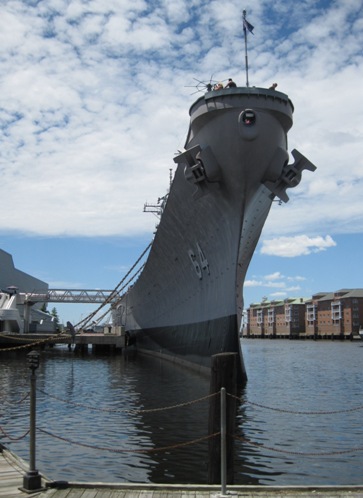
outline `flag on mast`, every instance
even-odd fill
[[[245,45],[245,56],[246,76],[246,86],[249,87],[248,70],[248,61],[247,42],[247,31],[249,31],[252,35],[253,33],[254,26],[249,23],[246,19],[246,10],[243,10],[243,26]]]
[[[251,34],[255,34],[253,32],[254,26],[249,23],[246,19],[247,18],[243,17],[243,27],[245,31],[248,30]]]

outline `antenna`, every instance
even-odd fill
[[[193,79],[198,82],[197,83],[196,85],[188,85],[184,87],[194,88],[197,90],[190,95],[193,95],[199,92],[207,92],[212,90],[214,86],[215,81],[211,78],[213,78],[213,73],[208,83],[197,79],[193,77]]]

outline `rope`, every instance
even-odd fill
[[[11,406],[13,404],[20,404],[24,402],[30,395],[30,394],[28,391],[20,400],[16,401],[12,401],[11,403],[6,400],[7,399],[2,400],[2,404],[7,404],[5,405]]]
[[[39,389],[37,389],[38,392],[62,402],[66,403],[70,405],[85,408],[96,411],[108,412],[109,413],[118,413],[139,414],[152,413],[169,410],[173,409],[187,406],[206,400],[214,396],[219,395],[219,392],[202,397],[201,398],[173,405],[151,409],[146,409],[116,410],[104,408],[96,407],[71,401],[67,401],[63,399]]]
[[[338,414],[352,412],[357,411],[363,409],[363,405],[356,407],[339,410],[323,411],[296,411],[272,407],[256,403],[247,400],[243,400],[240,398],[231,394],[227,393],[227,395],[236,399],[242,403],[246,403],[259,408],[280,412],[285,413],[303,415],[317,415]]]
[[[3,352],[31,348],[35,346],[49,342],[54,342],[56,339],[56,342],[63,342],[63,340],[71,340],[71,334],[63,334],[58,334],[50,336],[44,339],[40,339],[35,341],[29,342],[26,344],[19,346],[14,346],[10,348],[0,348],[0,353]],[[16,340],[20,341],[25,340],[30,341],[25,337],[15,337],[12,335],[0,334],[1,336],[6,338],[8,337],[12,339],[12,340]]]
[[[29,434],[30,430],[26,431],[22,436],[18,437],[13,437],[8,434],[3,428],[4,427],[0,426],[0,430],[5,437],[11,441],[18,441],[24,438]]]
[[[283,450],[279,448],[268,446],[261,443],[257,443],[245,438],[240,437],[234,434],[234,438],[240,441],[251,445],[257,447],[276,452],[300,456],[312,456],[321,457],[338,455],[351,453],[356,452],[363,451],[363,447],[358,447],[346,450],[339,450],[335,451],[318,453],[316,452],[300,452],[287,450]]]
[[[211,435],[204,436],[190,441],[178,443],[174,445],[157,448],[143,449],[120,449],[105,447],[101,447],[92,445],[85,443],[80,443],[64,437],[56,435],[46,430],[41,428],[37,428],[37,430],[47,435],[65,442],[79,446],[85,447],[102,451],[108,451],[116,453],[153,453],[166,451],[187,446],[201,442],[212,438],[216,436],[220,435],[220,431]]]
[[[109,303],[114,296],[114,295],[118,293],[120,288],[125,280],[130,274],[149,249],[153,243],[149,243],[149,244],[134,264],[119,283],[105,300],[97,309],[85,318],[76,324],[75,327],[79,327],[83,328],[105,305]]]

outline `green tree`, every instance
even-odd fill
[[[56,308],[54,307],[51,311],[50,315],[54,317],[54,320],[57,325],[59,324],[59,318]]]

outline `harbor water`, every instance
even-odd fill
[[[163,361],[132,355],[97,356],[92,353],[77,355],[63,346],[42,351],[37,376],[36,464],[39,471],[50,479],[76,481],[181,483],[206,483],[208,460],[208,410],[209,378]],[[242,339],[242,346],[248,377],[247,386],[239,392],[234,471],[236,484],[287,485],[354,485],[363,484],[363,342],[357,342]],[[26,363],[26,352],[0,352],[0,442],[28,461],[29,457],[29,369]]]

